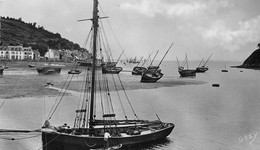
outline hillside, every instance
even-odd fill
[[[260,43],[256,46],[258,46],[258,49],[257,49],[244,61],[242,65],[236,67],[243,68],[258,69],[260,68]]]
[[[20,18],[18,19],[6,17],[1,17],[1,30],[0,45],[19,45],[30,46],[34,49],[38,49],[43,57],[43,55],[44,55],[47,50],[48,47],[52,49],[59,49],[78,50],[84,50],[79,45],[61,37],[62,36],[58,33],[53,33],[44,29],[44,27],[39,25],[36,25],[36,23],[26,23]]]

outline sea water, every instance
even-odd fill
[[[170,135],[164,140],[136,147],[129,148],[129,149],[142,150],[221,150],[256,150],[260,149],[260,138],[258,134],[260,131],[260,90],[260,71],[254,70],[235,68],[230,68],[231,65],[240,65],[242,62],[231,62],[213,61],[209,62],[209,70],[204,73],[197,73],[196,77],[192,78],[180,78],[177,69],[177,62],[166,61],[161,66],[164,76],[156,83],[139,83],[140,77],[131,75],[130,71],[133,65],[128,65],[123,68],[128,71],[120,73],[121,79],[128,83],[137,82],[142,88],[134,88],[127,91],[129,97],[136,113],[140,119],[145,119],[156,120],[158,115],[161,121],[174,123],[175,127]],[[41,127],[52,106],[56,102],[56,97],[43,97],[19,98],[14,98],[6,103],[0,110],[0,129],[37,129]],[[40,133],[32,133],[24,135],[14,134],[0,134],[0,150],[36,150],[41,149],[41,137]],[[51,124],[56,125],[61,125],[66,122],[72,127],[77,107],[77,102],[73,101],[80,95],[76,92],[68,91],[72,94],[65,96],[51,120]],[[190,68],[196,68],[199,62],[190,62]],[[68,74],[64,70],[59,77],[63,78]],[[114,110],[122,112],[118,104]],[[228,72],[220,72],[224,69],[226,64]],[[219,87],[213,87],[212,84],[219,84]],[[8,72],[6,75],[12,74],[12,72]],[[113,91],[112,94],[117,95]],[[154,88],[150,89],[151,85]],[[29,74],[34,72],[27,72]],[[131,117],[131,111],[129,111]]]

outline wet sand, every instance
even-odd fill
[[[66,86],[68,90],[77,91],[81,91],[84,83],[85,83],[84,74],[85,67],[78,68],[84,71],[81,74],[72,76],[67,74],[68,70],[74,65],[71,63],[58,63],[63,65],[61,75],[38,75],[36,70],[28,67],[28,64],[32,64],[34,62],[13,62],[8,64],[9,68],[4,71],[4,75],[0,79],[0,98],[4,98],[8,99],[16,97],[34,97],[51,96],[55,96],[59,94],[59,91],[54,89],[48,88],[47,83],[52,83],[54,88],[55,87],[62,89]],[[121,85],[118,79],[118,75],[106,75],[111,86],[109,90],[111,91],[124,89],[126,90],[147,89],[151,89],[163,87],[171,87],[176,86],[189,85],[204,84],[205,82],[189,79],[181,79],[178,77],[173,78],[173,77],[166,76],[161,79],[155,83],[141,83],[140,80],[141,76],[134,76],[129,72],[123,72],[119,74],[123,87]],[[115,83],[118,86],[114,86],[113,79]],[[69,81],[70,83],[68,87]]]

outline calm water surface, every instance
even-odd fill
[[[177,70],[177,66],[176,62],[164,62],[161,67],[165,76],[157,83],[164,84],[170,81],[175,82],[184,81],[202,81],[203,84],[191,85],[190,84],[150,89],[129,90],[128,95],[140,119],[156,119],[157,113],[162,121],[174,123],[176,126],[172,133],[164,140],[157,143],[131,148],[137,150],[199,150],[259,150],[260,148],[260,118],[260,76],[260,71],[244,69],[231,68],[227,67],[229,72],[225,73],[221,72],[225,65],[238,65],[242,62],[209,62],[210,71],[198,74],[195,78],[180,78]],[[37,98],[22,98],[9,100],[0,111],[0,128],[25,129],[37,129],[41,127],[45,118],[57,97],[39,97]],[[41,138],[40,133],[32,133],[24,135],[10,134],[0,135],[0,150],[36,150],[41,149]],[[71,92],[71,95],[65,97],[57,111],[51,120],[51,124],[56,125],[67,123],[72,127],[78,102],[73,101],[79,96],[77,92]],[[140,80],[139,77],[131,76],[129,72],[122,72],[122,80],[129,82],[136,80]],[[199,62],[192,62],[190,68],[195,67]],[[120,112],[121,110],[116,102],[115,110]],[[60,77],[65,78],[67,74],[64,70]],[[219,84],[221,87],[212,87],[212,84]],[[148,86],[153,83],[139,83]],[[16,72],[15,71],[4,74],[5,76]],[[131,66],[124,67],[130,70]],[[33,74],[33,71],[26,73]],[[14,138],[18,140],[9,139]]]

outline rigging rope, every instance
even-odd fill
[[[136,113],[135,112],[135,111],[130,101],[130,99],[129,99],[127,94],[123,85],[120,77],[118,73],[117,75],[118,77],[122,88],[126,97],[127,100],[133,112],[135,117],[139,120],[139,119]]]
[[[115,82],[114,75],[112,74],[113,81],[117,95],[118,95],[119,101],[123,111],[125,117],[128,121],[126,114],[122,101],[120,97],[120,95],[118,91],[117,86]]]

